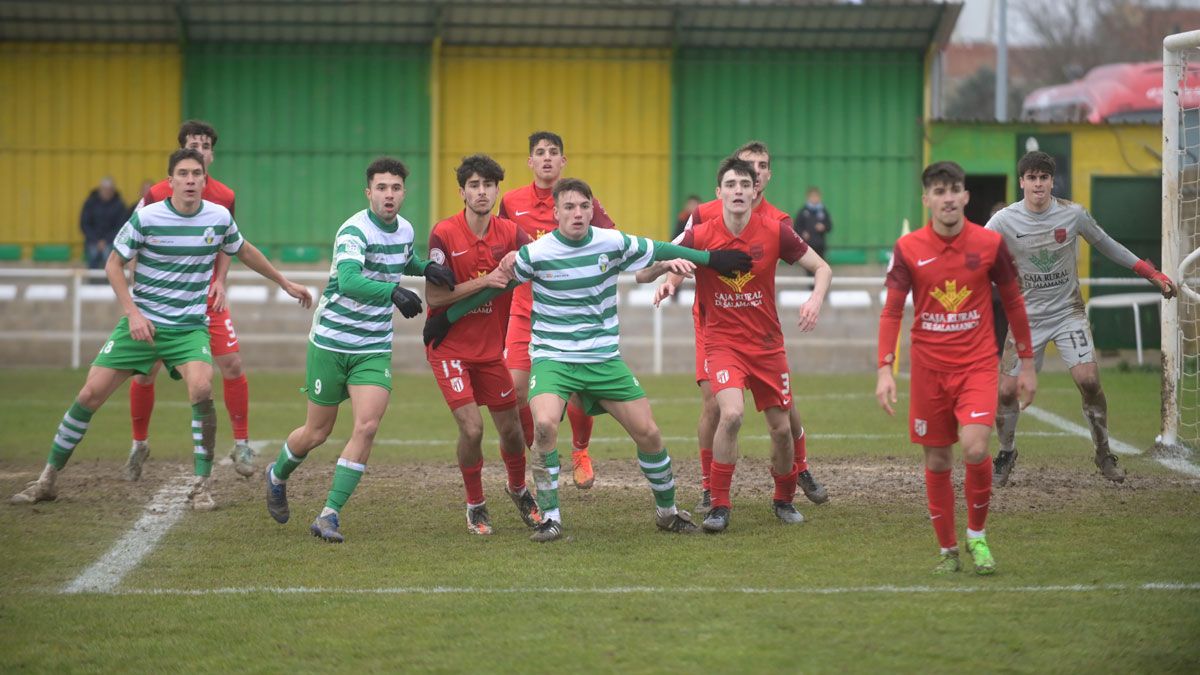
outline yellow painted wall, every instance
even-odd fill
[[[78,257],[83,239],[78,227],[79,211],[86,197],[104,175],[111,175],[126,202],[134,201],[144,178],[159,180],[167,175],[167,158],[175,146],[180,117],[181,61],[177,46],[156,44],[138,45],[73,43],[0,43],[0,243],[39,243],[72,244]]]
[[[434,54],[436,137],[434,143],[438,169],[434,216],[436,221],[463,209],[454,172],[463,156],[481,152],[492,155],[507,171],[502,192],[530,183],[533,179],[527,164],[529,134],[537,130],[550,130],[563,136],[567,161],[563,175],[585,179],[621,230],[664,239],[670,224],[664,221],[670,184],[670,52],[666,50],[562,49],[445,47]]]

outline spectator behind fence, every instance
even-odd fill
[[[103,269],[114,239],[126,219],[127,208],[115,186],[112,178],[107,176],[102,179],[97,187],[91,191],[82,208],[80,216],[80,228],[84,236],[86,262],[90,269]]]
[[[828,211],[823,203],[820,188],[811,185],[806,191],[806,203],[797,213],[793,223],[797,233],[821,258],[825,258],[826,250],[826,237],[832,228],[832,220]]]
[[[682,209],[677,216],[676,222],[672,231],[671,236],[672,240],[677,237],[683,232],[688,220],[699,205],[701,201],[699,196],[693,194],[688,196]]]

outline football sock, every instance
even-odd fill
[[[806,435],[803,426],[800,431],[800,435],[794,439],[794,447],[795,463],[800,473],[808,470],[806,451]]]
[[[143,385],[131,379],[129,392],[132,433],[133,441],[147,441],[150,421],[155,401],[155,386],[153,382],[147,385]]]
[[[707,491],[711,489],[711,466],[713,459],[713,451],[709,448],[700,448],[700,458],[702,477],[702,489]]]
[[[532,447],[534,435],[534,428],[531,408],[526,404],[517,406],[526,447]]]
[[[216,420],[215,408],[211,398],[192,405],[192,416],[191,427],[194,455],[194,472],[196,476],[207,477],[211,475],[215,444]]]
[[[771,473],[775,486],[773,500],[777,502],[791,503],[793,501],[797,487],[798,465],[793,463],[792,470],[786,474],[777,474],[772,467]]]
[[[229,416],[235,440],[244,441],[249,438],[248,433],[248,383],[244,374],[236,379],[227,379],[223,381],[224,399]]]
[[[506,468],[508,487],[515,494],[520,494],[522,490],[526,488],[526,479],[525,475],[526,467],[526,459],[525,452],[523,448],[518,452],[511,454],[506,454],[502,447],[500,453]]]
[[[1109,449],[1109,438],[1107,426],[1107,408],[1106,397],[1101,393],[1096,402],[1083,404],[1083,414],[1088,423],[1095,448],[1098,452],[1108,453]]]
[[[937,472],[925,468],[926,490],[931,521],[939,543],[942,549],[949,549],[956,546],[956,539],[953,484],[951,478],[951,470]]]
[[[1003,452],[1011,452],[1015,445],[1015,433],[1020,412],[1019,404],[1015,398],[1008,406],[1002,400],[998,405],[995,417],[997,433],[999,444],[999,450]]]
[[[714,459],[711,466],[711,499],[713,507],[723,506],[727,508],[731,507],[730,491],[735,468],[735,464],[724,464]]]
[[[594,422],[592,417],[586,414],[582,408],[568,401],[566,410],[572,430],[572,436],[573,450],[578,451],[587,449],[590,442]]]
[[[468,466],[460,463],[459,467],[462,475],[466,496],[466,500],[469,505],[478,505],[484,503],[484,493],[482,482],[481,474],[483,466],[483,459],[482,458],[473,466]]]
[[[63,417],[57,429],[47,461],[55,470],[61,470],[67,463],[76,446],[82,439],[87,430],[94,412],[83,407],[78,401],[74,401]]]
[[[335,470],[330,490],[325,507],[339,513],[343,508],[351,495],[358,485],[366,469],[365,464],[357,463],[344,458],[339,458]]]
[[[296,456],[293,454],[285,441],[277,458],[271,472],[274,482],[278,483],[286,481],[292,472],[302,463],[306,456]]]
[[[656,506],[661,509],[667,509],[675,505],[675,483],[674,483],[670,456],[665,448],[659,452],[652,454],[637,453],[639,467],[649,482],[655,498]]]
[[[557,449],[543,455],[533,451],[531,469],[536,489],[536,500],[540,511],[544,514],[548,514],[552,511],[557,512],[559,507],[558,490],[558,483],[560,464]]]
[[[993,462],[991,457],[987,456],[983,461],[975,464],[965,464],[966,473],[964,491],[968,509],[968,528],[977,531],[984,530],[992,490]]]

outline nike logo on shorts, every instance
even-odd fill
[[[922,259],[917,261],[918,267],[922,267],[926,265],[931,263],[937,259],[936,255],[935,257],[928,259]]]
[[[510,389],[501,393],[500,396],[502,398],[508,397],[509,395],[513,393],[514,389]]]
[[[1038,233],[1025,233],[1023,234],[1014,234],[1015,238],[1023,238]]]
[[[238,342],[235,338],[235,340],[227,342],[226,347],[230,347],[234,346],[238,344]]]
[[[970,418],[977,418],[987,416],[989,413],[985,411],[984,412],[970,411]]]

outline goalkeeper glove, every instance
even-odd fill
[[[1176,292],[1175,286],[1169,277],[1162,272],[1155,269],[1153,263],[1148,260],[1140,260],[1131,268],[1135,273],[1159,287],[1165,299],[1169,299],[1175,296]]]
[[[419,296],[415,293],[397,284],[392,291],[391,298],[392,302],[405,318],[413,318],[422,312],[422,304]]]
[[[426,280],[436,285],[444,287],[449,291],[453,291],[455,286],[455,280],[453,272],[448,266],[435,262],[431,262],[425,267],[424,274]]]
[[[724,276],[732,277],[737,273],[749,271],[752,266],[752,258],[747,252],[733,250],[711,250],[708,266]]]
[[[431,346],[436,349],[446,337],[452,325],[446,313],[442,312],[429,317],[426,322],[423,331],[423,341],[426,346]]]

